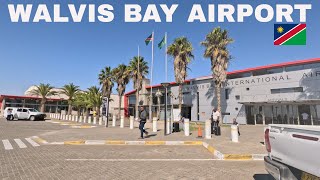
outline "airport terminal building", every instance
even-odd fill
[[[312,125],[320,125],[320,58],[317,58],[270,65],[229,72],[227,81],[221,91],[222,110],[223,123],[231,123],[235,117],[240,124],[289,124]],[[213,107],[217,101],[214,94],[214,86],[211,75],[197,78],[186,80],[183,86],[183,108],[181,115],[194,121],[203,121],[209,118]],[[154,117],[157,116],[157,112],[160,108],[160,119],[164,118],[164,88],[160,85],[152,86],[153,100],[153,104],[152,109]],[[174,83],[170,83],[168,90],[168,114],[177,120],[178,102],[178,85]],[[125,94],[125,109],[126,115],[134,115],[135,110],[135,90]],[[142,89],[139,93],[139,105],[148,108],[149,102],[147,97],[151,89],[146,79]]]

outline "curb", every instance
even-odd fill
[[[198,141],[134,141],[112,140],[76,140],[72,141],[54,142],[49,143],[45,140],[37,136],[32,136],[31,138],[37,142],[42,144],[59,145],[150,145],[148,146],[157,145],[167,145],[194,146],[202,146],[208,150],[213,156],[215,158],[218,160],[243,161],[254,160],[263,160],[265,155],[266,156],[268,155],[266,154],[224,154],[217,150],[206,142]]]
[[[54,142],[48,144],[61,145],[185,145],[198,146],[203,145],[203,142],[201,141],[131,141],[113,140],[76,140],[72,141],[56,142]]]

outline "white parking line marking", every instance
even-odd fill
[[[10,140],[2,140],[5,150],[12,150],[13,148],[10,142],[8,141]]]
[[[27,142],[28,141],[32,146],[36,147],[34,146],[41,146],[39,144],[35,142],[30,138],[25,138]]]
[[[14,140],[17,144],[19,147],[20,148],[27,148],[27,146],[19,139],[14,139]]]
[[[116,162],[121,162],[138,161],[215,161],[219,159],[64,159],[67,161],[99,161]]]

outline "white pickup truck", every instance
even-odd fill
[[[26,119],[31,121],[38,120],[44,120],[46,116],[46,114],[40,112],[35,109],[31,108],[24,108],[10,107],[6,107],[4,111],[4,117],[7,118],[7,114],[9,109],[11,109],[12,119],[9,120],[20,119]]]
[[[280,180],[320,180],[320,126],[311,126],[293,125],[271,124],[265,131],[265,145],[268,152],[268,156],[265,156],[264,159],[266,169],[275,179]]]

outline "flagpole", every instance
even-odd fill
[[[164,51],[165,55],[165,75],[166,83],[168,83],[168,69],[167,54],[167,32],[165,32],[165,47]],[[167,93],[166,91],[165,98],[165,110],[167,114],[167,109],[168,111],[167,106],[168,102],[167,101]],[[170,118],[170,126],[166,128],[169,128],[170,129],[170,133],[169,134],[171,133],[173,129],[172,124],[173,124],[172,122],[172,118]]]
[[[138,81],[137,83],[141,83],[139,81],[140,81],[139,77],[140,73],[140,49],[138,44]],[[136,117],[134,118],[138,118],[139,117],[138,113],[139,115],[139,107],[137,107],[136,112]],[[135,100],[139,102],[139,92],[137,92],[138,96],[136,97],[137,99]],[[135,90],[138,91],[138,89]]]
[[[153,71],[154,55],[154,31],[152,33],[152,56],[151,67],[151,71],[150,86],[151,84],[150,93],[150,99],[149,114],[149,121],[152,121],[152,110],[153,98],[152,91],[153,75]]]
[[[168,81],[168,69],[167,65],[168,67],[167,60],[167,51],[166,53],[167,49],[167,31],[165,34],[165,51],[164,49],[165,53],[165,71],[166,79],[165,77],[166,81],[167,83]]]

